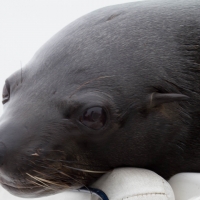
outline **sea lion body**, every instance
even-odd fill
[[[71,23],[52,38],[38,51],[27,65],[7,79],[3,93],[4,112],[0,121],[0,183],[13,194],[25,197],[33,197],[51,194],[66,189],[77,189],[84,185],[89,185],[103,173],[113,168],[130,166],[145,168],[155,171],[166,179],[179,172],[200,172],[200,126],[199,122],[200,110],[200,1],[196,0],[185,1],[181,0],[177,1],[167,0],[165,1],[148,1],[112,6],[95,11]]]

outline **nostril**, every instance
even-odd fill
[[[4,163],[6,152],[6,148],[4,144],[5,143],[0,142],[0,165],[1,167]]]

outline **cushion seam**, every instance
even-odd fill
[[[167,195],[164,193],[143,193],[145,194],[140,194],[128,196],[129,197],[125,197],[121,200],[125,200],[129,198],[133,197],[146,196],[154,195],[158,196],[156,195],[165,196]]]

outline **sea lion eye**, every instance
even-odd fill
[[[103,108],[99,107],[93,107],[88,109],[87,109],[79,119],[80,122],[86,126],[92,129],[96,130],[100,129],[105,125],[106,121],[106,113]]]
[[[10,89],[8,84],[5,84],[3,88],[3,92],[2,97],[3,98],[2,103],[4,104],[9,101],[10,97],[10,92],[9,91]]]

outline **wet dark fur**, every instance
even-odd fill
[[[76,188],[90,184],[98,178],[103,172],[118,167],[130,166],[151,169],[167,179],[178,172],[200,172],[200,166],[200,105],[200,0],[183,1],[161,0],[131,3],[104,8],[91,13],[75,21],[62,30],[43,46],[35,55],[26,67],[9,77],[6,82],[10,87],[10,99],[4,106],[4,113],[1,118],[0,125],[1,158],[0,179],[3,186],[15,195],[26,197],[33,197],[55,193],[62,190]],[[80,123],[79,118],[86,109],[95,106],[99,106],[105,108],[107,115],[107,122],[101,130],[92,130]],[[171,93],[184,94],[190,98],[185,101],[176,101],[151,107],[151,95],[155,93]]]

